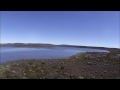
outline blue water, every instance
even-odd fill
[[[29,48],[13,47],[0,47],[0,63],[4,63],[4,62],[16,60],[23,59],[52,59],[61,58],[65,58],[76,54],[82,52],[110,52],[106,50],[93,49],[83,48],[64,47],[60,47],[44,48]]]

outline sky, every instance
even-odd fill
[[[79,45],[86,46],[94,46],[107,47],[111,47],[120,48],[120,12],[118,11],[0,11],[0,42],[3,43],[38,43],[59,44]]]

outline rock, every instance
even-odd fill
[[[120,79],[120,77],[115,78],[118,79]]]
[[[86,64],[91,65],[92,65],[92,62],[89,62]]]
[[[43,70],[40,71],[43,73]]]
[[[81,76],[79,76],[78,79],[85,79]]]
[[[95,79],[94,75],[92,78],[93,79]]]
[[[64,64],[64,62],[61,63]]]
[[[6,66],[8,68],[11,66]]]
[[[12,73],[15,73],[15,71],[12,71]]]
[[[27,79],[27,77],[23,76],[23,79]]]
[[[26,75],[26,73],[22,74],[25,75]]]
[[[34,67],[36,65],[33,64],[32,66]]]
[[[106,71],[103,72],[106,73]]]

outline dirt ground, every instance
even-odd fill
[[[120,79],[120,56],[118,56],[118,53],[92,53],[89,52],[85,53],[80,53],[67,58],[61,59],[43,60],[37,60],[33,59],[29,60],[25,60],[11,61],[0,65],[0,78],[3,79]]]

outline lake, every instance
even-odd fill
[[[66,47],[59,47],[43,48],[34,48],[18,47],[0,47],[0,63],[4,63],[8,61],[18,60],[23,59],[51,59],[64,58],[74,55],[81,52],[110,52],[106,50],[94,49],[82,48]]]

